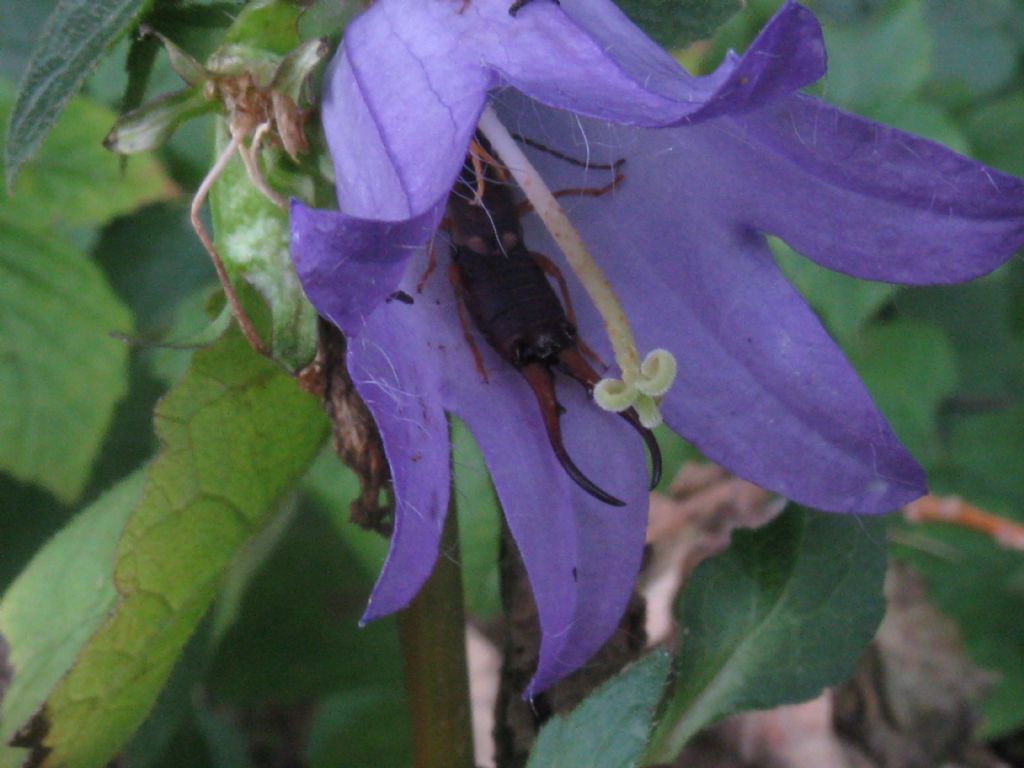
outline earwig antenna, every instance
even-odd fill
[[[514,139],[530,147],[550,155],[571,165],[588,169],[613,171],[617,172],[626,161],[626,158],[619,158],[612,163],[607,164],[599,163],[593,163],[568,155],[518,133],[511,133]]]

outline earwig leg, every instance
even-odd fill
[[[545,366],[539,363],[530,363],[522,368],[521,372],[533,391],[539,404],[543,421],[551,446],[556,457],[571,479],[591,496],[605,503],[615,506],[625,506],[624,502],[602,490],[586,477],[570,458],[564,446],[562,438],[559,416],[561,408],[554,393],[554,381],[551,371]]]
[[[485,190],[485,173],[484,160],[481,155],[483,149],[475,139],[471,142],[469,154],[473,169],[474,175],[476,180],[473,205],[483,206],[483,197]]]
[[[552,277],[557,281],[568,320],[574,327],[578,326],[567,283],[561,270],[547,257],[540,253],[530,251],[531,256],[544,273]],[[608,367],[583,339],[577,338],[576,343],[583,354],[593,363],[603,369]]]
[[[585,187],[565,188],[552,192],[553,196],[557,198],[562,197],[580,196],[583,197],[600,197],[614,189],[616,185],[624,179],[624,175],[619,172],[610,183],[600,187]],[[520,216],[524,216],[534,211],[532,203],[528,200],[524,200],[517,204],[517,212]]]
[[[460,323],[463,331],[464,338],[468,345],[474,359],[475,366],[484,383],[488,383],[489,379],[483,361],[482,357],[473,337],[468,320],[463,296],[464,289],[456,265],[451,264],[447,273],[454,290]]]
[[[427,249],[428,263],[422,275],[416,285],[415,290],[417,294],[421,294],[425,285],[437,267],[437,260],[435,246],[432,238]]]
[[[571,378],[582,384],[590,396],[600,377],[586,361],[579,350],[570,347],[561,351],[558,367]],[[652,431],[642,425],[636,412],[632,407],[617,414],[631,425],[644,441],[651,458],[652,472],[649,486],[652,490],[660,481],[662,473],[662,457],[658,443]]]
[[[493,169],[498,182],[506,184],[509,180],[509,175],[507,170],[503,164],[484,144],[480,138],[474,138],[470,146],[470,153],[480,161]],[[474,163],[474,170],[477,171],[477,167]]]
[[[190,209],[190,218],[193,228],[210,257],[227,300],[243,334],[253,349],[264,356],[268,355],[267,350],[244,309],[230,281],[223,263],[203,225],[199,214],[213,184],[221,174],[234,153],[242,146],[244,135],[240,133],[233,135],[229,143],[201,183],[193,199]]]
[[[554,278],[558,284],[567,317],[572,324],[576,327],[576,319],[569,292],[567,283],[561,270],[547,257],[541,253],[530,251],[530,255],[539,268],[547,275]]]

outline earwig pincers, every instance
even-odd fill
[[[465,322],[464,306],[479,331],[501,358],[521,373],[535,394],[551,447],[570,478],[592,496],[610,505],[625,506],[624,502],[600,488],[577,468],[564,447],[559,417],[564,411],[555,394],[553,368],[579,382],[591,396],[600,376],[584,357],[585,345],[578,336],[567,287],[559,269],[543,255],[529,251],[524,243],[520,216],[503,169],[493,157],[485,138],[477,135],[467,162],[454,187],[446,206],[451,258],[449,276],[456,290],[465,335],[482,378],[487,379],[482,360]],[[634,409],[619,413],[644,439],[652,460],[652,489],[660,479],[662,462],[659,447],[651,431],[642,425]],[[551,276],[560,284],[561,302],[547,277]]]

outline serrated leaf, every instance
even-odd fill
[[[112,566],[118,539],[141,492],[143,476],[141,472],[124,480],[87,508],[50,540],[9,588],[0,602],[0,635],[11,648],[10,663],[15,673],[10,689],[0,701],[0,765],[17,764],[23,756],[6,746],[19,726],[29,720],[71,666],[76,656],[93,632],[101,625],[117,598],[112,576]]]
[[[939,409],[944,400],[957,390],[958,376],[953,345],[941,328],[926,323],[910,321],[898,321],[893,323],[866,328],[846,350],[849,357],[882,411],[891,422],[896,433],[916,458],[927,466],[939,459],[941,442],[938,427]]]
[[[62,0],[52,13],[40,35],[26,71],[19,86],[17,102],[8,128],[5,153],[6,183],[9,189],[19,169],[32,155],[56,121],[60,113],[110,44],[123,34],[148,5],[151,0]]]
[[[231,333],[214,346],[195,353],[190,371],[158,406],[155,423],[163,448],[147,471],[144,491],[119,543],[116,556],[115,583],[120,597],[115,610],[84,647],[69,674],[62,680],[33,721],[29,741],[44,768],[96,768],[105,764],[145,717],[177,657],[209,605],[229,564],[243,545],[264,526],[283,495],[308,468],[326,436],[326,424],[318,405],[275,365],[255,355],[237,333]]]
[[[24,72],[32,51],[32,45],[56,4],[56,0],[6,0],[4,4],[4,23],[0,25],[0,78],[15,80]]]
[[[630,768],[636,764],[646,745],[655,709],[661,697],[669,668],[670,656],[662,651],[655,651],[601,686],[571,713],[554,717],[542,728],[527,764],[528,768]]]
[[[709,38],[715,30],[742,8],[742,0],[617,0],[618,5],[628,17],[665,48],[682,48],[696,41]]]
[[[0,213],[0,365],[0,467],[17,478],[44,486],[65,503],[80,495],[117,403],[127,389],[127,347],[109,336],[111,331],[131,332],[131,316],[109,288],[101,271],[84,255],[60,238],[21,226]]]
[[[139,157],[123,170],[118,158],[103,148],[101,143],[117,116],[106,107],[88,99],[73,99],[43,144],[35,161],[24,169],[13,189],[12,196],[3,202],[2,218],[18,222],[21,227],[33,226],[49,232],[56,226],[98,226],[152,202],[171,197],[178,192],[158,162],[153,157]],[[0,82],[0,122],[5,122],[10,114],[14,97],[6,83]]]
[[[682,639],[676,663],[676,685],[655,735],[652,756],[664,761],[671,761],[686,742],[702,728],[729,714],[750,709],[763,709],[807,699],[848,676],[862,650],[873,635],[884,613],[883,582],[886,563],[884,527],[878,519],[816,513],[792,506],[774,522],[756,531],[736,531],[728,551],[699,565],[677,600],[675,611]]]

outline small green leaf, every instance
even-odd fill
[[[102,225],[114,218],[131,212],[149,203],[172,197],[177,191],[158,162],[152,157],[139,157],[123,170],[118,158],[100,145],[117,116],[103,105],[88,99],[73,99],[42,146],[35,161],[21,173],[10,197],[0,209],[1,218],[14,221],[22,228],[32,226],[48,233],[57,227]],[[5,121],[10,113],[13,97],[6,83],[0,81],[0,122]]]
[[[7,591],[0,602],[0,635],[10,647],[10,664],[16,672],[12,684],[0,707],[0,766],[14,761],[14,753],[7,746],[16,729],[31,718],[71,666],[82,647],[103,622],[118,597],[111,576],[116,547],[125,523],[141,493],[143,476],[141,472],[124,480],[82,512],[40,551]]]
[[[742,0],[618,0],[618,4],[630,19],[661,45],[669,49],[682,48],[696,41],[708,38],[743,6]]]
[[[655,735],[653,757],[670,761],[697,731],[727,715],[750,709],[763,709],[807,699],[848,676],[862,650],[873,635],[884,613],[882,586],[886,563],[884,527],[878,519],[816,513],[793,506],[764,529],[736,532],[728,551],[699,565],[677,600],[676,613],[682,639],[676,666],[676,686]]]
[[[149,4],[150,0],[62,0],[52,13],[37,42],[27,69],[19,87],[18,97],[7,133],[5,156],[6,184],[10,188],[19,169],[32,155],[56,121],[62,110],[108,47],[128,29]]]
[[[301,289],[289,252],[289,215],[272,203],[250,180],[241,160],[236,156],[227,165],[212,190],[210,199],[217,249],[232,278],[242,280],[252,286],[266,303],[271,315],[273,356],[293,370],[298,370],[311,360],[315,351],[317,314]],[[218,119],[217,152],[222,151],[228,142],[222,119]]]
[[[918,460],[929,466],[939,458],[941,442],[938,429],[939,409],[944,400],[956,391],[958,380],[954,347],[942,329],[930,324],[911,321],[898,321],[890,324],[868,327],[845,351],[899,437]]]
[[[603,685],[568,715],[556,716],[543,727],[527,764],[528,768],[629,768],[635,766],[646,745],[655,709],[662,695],[671,658],[663,651],[656,650]]]
[[[115,609],[82,650],[69,674],[62,680],[33,721],[29,745],[46,756],[41,768],[96,768],[105,764],[145,717],[183,647],[209,605],[231,561],[250,538],[263,528],[284,494],[308,468],[326,436],[326,423],[317,403],[271,363],[255,355],[236,332],[195,354],[191,370],[159,405],[155,420],[163,450],[147,471],[144,491],[117,547],[115,577],[119,598]]]

